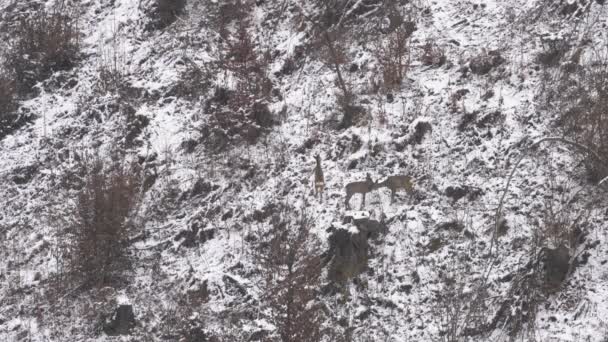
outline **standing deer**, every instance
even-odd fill
[[[315,197],[319,194],[322,200],[325,183],[324,182],[324,177],[321,165],[321,159],[319,154],[318,153],[315,157],[316,161],[316,165],[314,171],[314,180],[313,187],[315,195]]]
[[[373,187],[373,190],[384,187],[390,189],[391,193],[391,204],[393,203],[396,191],[400,189],[404,189],[408,194],[411,194],[413,190],[413,185],[412,180],[410,176],[402,175],[393,175],[395,176],[390,176],[385,180],[383,182],[375,183]]]
[[[350,209],[349,201],[352,196],[357,193],[362,194],[362,203],[361,207],[364,207],[366,194],[372,190],[373,190],[375,184],[368,172],[365,181],[353,182],[346,184],[345,188],[346,190],[346,209]]]

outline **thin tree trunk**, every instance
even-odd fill
[[[338,78],[339,85],[341,89],[343,94],[344,100],[342,104],[343,110],[343,115],[342,126],[345,128],[352,126],[352,114],[350,109],[351,99],[351,95],[345,83],[341,73],[340,68],[338,61],[338,56],[333,44],[332,40],[329,35],[328,31],[325,31],[323,35],[326,44],[329,50],[331,57],[332,62]]]

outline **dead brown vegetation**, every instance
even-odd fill
[[[69,256],[71,273],[78,284],[87,287],[101,287],[115,284],[120,281],[124,271],[128,268],[130,263],[128,254],[129,240],[134,227],[130,217],[137,203],[140,183],[138,170],[133,166],[125,162],[114,164],[110,164],[99,157],[94,157],[83,164],[83,169],[85,181],[84,186],[77,194],[73,216],[74,220],[67,232],[66,241],[69,245]]]
[[[259,247],[258,261],[265,275],[264,284],[264,301],[270,310],[273,323],[277,326],[278,340],[282,342],[291,342],[320,341],[322,336],[323,312],[316,301],[320,283],[321,269],[320,255],[316,251],[310,229],[312,222],[305,213],[294,213],[298,219],[294,222],[288,221],[286,212],[274,216],[271,230],[268,236]]]
[[[6,69],[10,70],[15,76],[17,91],[22,94],[28,93],[36,83],[49,77],[54,71],[70,69],[76,64],[79,52],[79,30],[74,12],[66,6],[58,5],[50,10],[41,10],[19,20],[13,33],[15,38],[11,45],[5,64]]]

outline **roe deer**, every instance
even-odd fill
[[[374,190],[383,187],[390,189],[391,193],[391,204],[393,203],[396,191],[400,189],[404,189],[408,194],[411,194],[413,190],[413,185],[411,177],[406,175],[394,175],[388,177],[383,182],[375,183],[373,188]]]
[[[324,177],[321,165],[321,160],[320,155],[316,154],[315,157],[316,161],[316,165],[314,171],[314,180],[313,187],[315,195],[315,197],[319,194],[322,201],[322,193],[324,189],[325,184],[324,181]]]
[[[353,182],[346,184],[345,188],[346,190],[346,209],[350,209],[349,201],[352,196],[357,193],[362,194],[362,203],[361,207],[365,206],[365,201],[366,193],[370,192],[373,188],[375,184],[368,172],[365,181]]]

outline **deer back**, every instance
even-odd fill
[[[396,176],[391,176],[384,182],[388,183],[388,187],[392,189],[402,189],[406,190],[406,192],[410,193],[413,189],[413,184],[410,176],[406,175],[394,175]]]
[[[374,183],[367,180],[365,181],[361,181],[353,182],[349,183],[345,186],[347,194],[360,193],[366,193],[371,191],[374,185]]]

